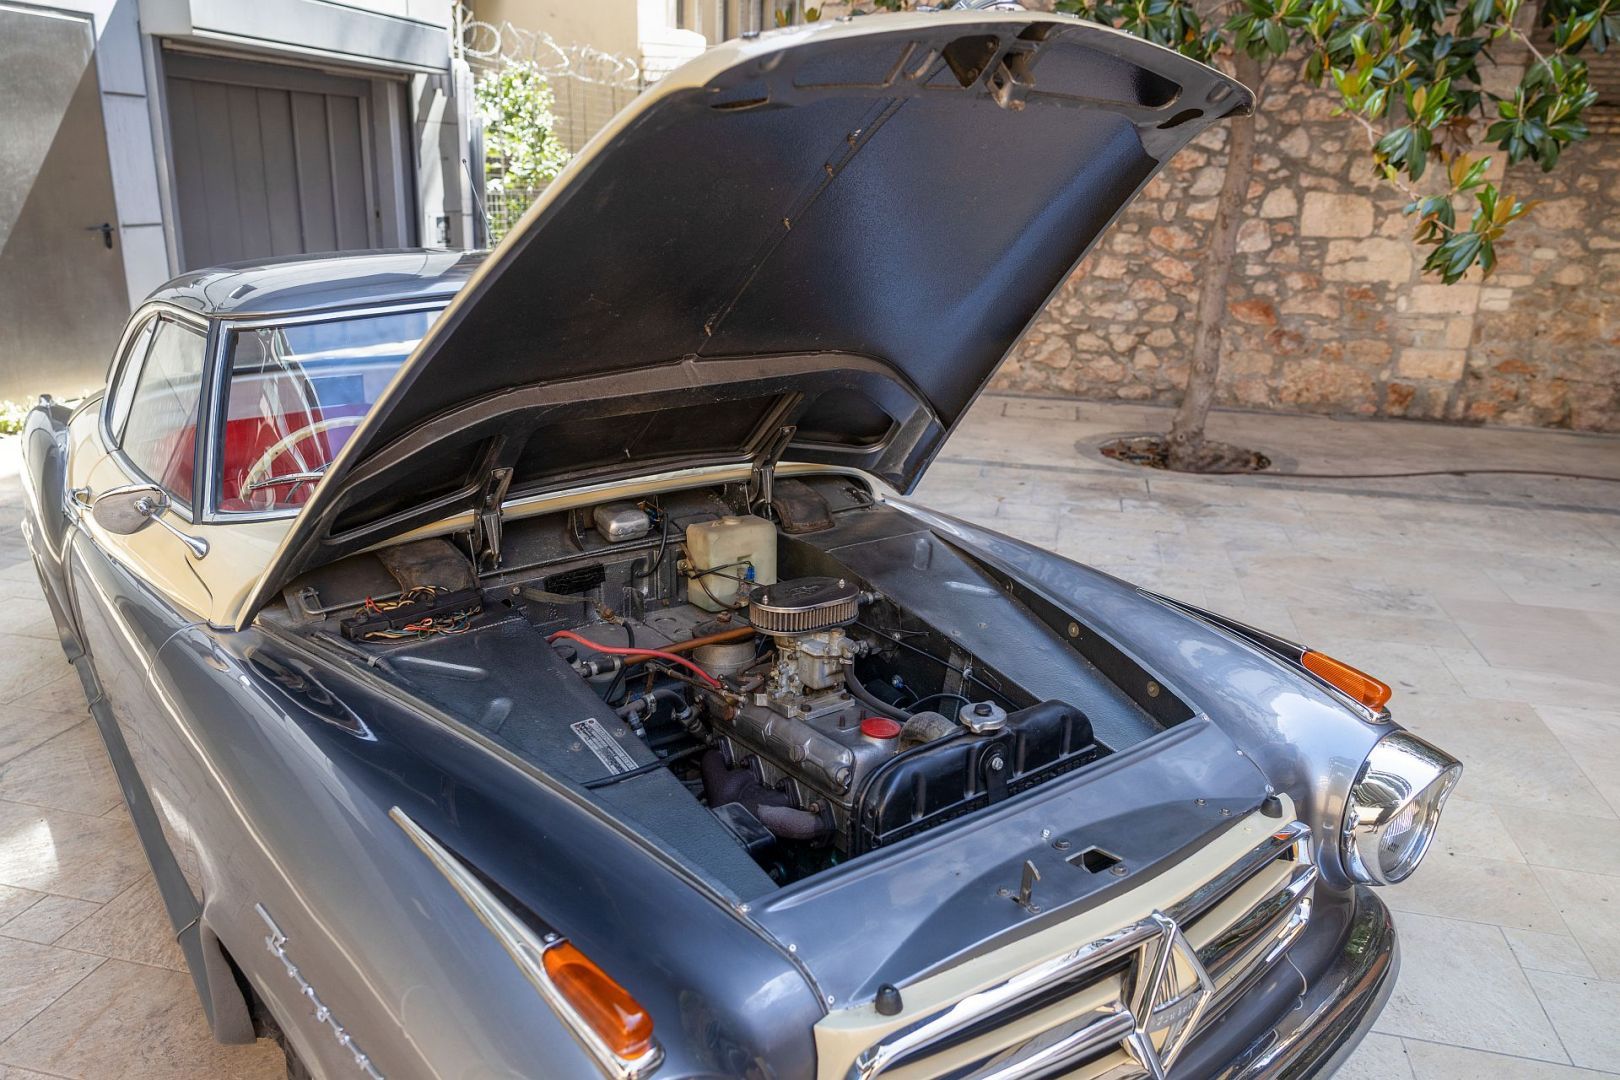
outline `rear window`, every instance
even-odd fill
[[[439,314],[437,310],[380,314],[233,331],[228,344],[226,400],[220,446],[218,510],[225,512],[262,512],[301,507],[326,468],[344,447],[392,377]]]

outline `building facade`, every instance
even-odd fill
[[[467,74],[452,56],[453,7],[447,0],[63,0],[49,6],[0,0],[0,275],[0,398],[74,394],[99,384],[125,316],[155,287],[181,271],[220,263],[358,248],[413,246],[467,247],[474,242]]]

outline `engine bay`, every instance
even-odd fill
[[[763,504],[743,486],[684,491],[575,509],[509,524],[500,567],[479,573],[470,551],[447,537],[423,540],[337,563],[287,590],[288,611],[305,632],[366,662],[418,697],[508,746],[549,773],[581,787],[713,871],[740,853],[778,887],[935,828],[1090,764],[1192,714],[1113,647],[986,570],[846,477],[780,482],[775,499]]]

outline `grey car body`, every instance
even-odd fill
[[[1171,1054],[1145,1019],[1105,1009],[1120,1075],[1153,1073],[1171,1055],[1173,1077],[1301,1075],[1332,1066],[1355,1045],[1391,988],[1397,953],[1388,912],[1345,862],[1346,806],[1374,748],[1400,729],[1303,669],[1300,648],[904,500],[910,486],[1046,297],[1129,199],[1188,138],[1250,97],[1219,74],[1125,36],[1044,16],[973,14],[909,19],[764,39],[720,49],[615,124],[489,259],[401,252],[199,272],[170,283],[135,316],[192,325],[206,342],[191,505],[170,507],[162,527],[214,545],[175,558],[199,578],[258,552],[253,572],[229,589],[210,576],[196,606],[177,604],[148,561],[92,522],[100,491],[72,481],[88,440],[105,437],[107,400],[35,409],[24,436],[30,546],[216,1037],[239,1043],[276,1029],[319,1076],[591,1076],[605,1068],[502,935],[490,905],[518,914],[540,941],[564,937],[632,994],[654,1021],[657,1077],[873,1075],[874,1059],[832,1060],[834,1020],[881,1023],[875,1004],[1066,933],[1078,955],[1087,916],[1149,892],[1167,963],[1203,899],[1174,891],[1177,872],[1214,844],[1303,852],[1286,938],[1220,999],[1220,1022],[1186,1027]],[[658,803],[660,820],[693,823],[678,837],[639,825],[630,783],[599,792],[475,720],[483,701],[534,696],[526,674],[447,651],[420,663],[470,672],[458,688],[423,690],[427,676],[298,630],[298,586],[406,535],[471,537],[470,556],[493,546],[482,584],[507,581],[524,508],[589,504],[591,491],[690,489],[729,469],[856,484],[830,528],[796,542],[803,559],[828,555],[972,652],[1000,656],[998,677],[1072,698],[1116,752],[948,823],[777,888],[697,807]],[[219,510],[214,438],[229,372],[226,340],[241,327],[448,306],[295,512],[231,517]],[[671,458],[613,441],[664,414],[767,400],[800,410],[784,441],[715,437]],[[966,198],[952,182],[994,161],[1038,179]],[[528,431],[575,433],[574,459],[537,461],[520,448]],[[537,725],[579,715],[562,692],[533,701]],[[108,445],[106,471],[139,486],[150,480]],[[231,548],[251,528],[272,529],[273,543]],[[933,178],[948,196],[905,210]],[[1107,854],[1105,873],[1080,867],[1081,850]],[[870,405],[885,421],[881,437],[863,437]],[[182,539],[145,529],[146,550]]]

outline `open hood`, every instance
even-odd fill
[[[298,572],[436,521],[490,509],[490,501],[635,472],[772,457],[861,468],[906,491],[1044,303],[1124,206],[1177,150],[1214,120],[1252,107],[1250,91],[1210,68],[1121,32],[1059,16],[1016,12],[877,16],[766,34],[716,47],[645,91],[587,146],[479,270],[407,362],[311,496],[243,614],[244,622]]]

